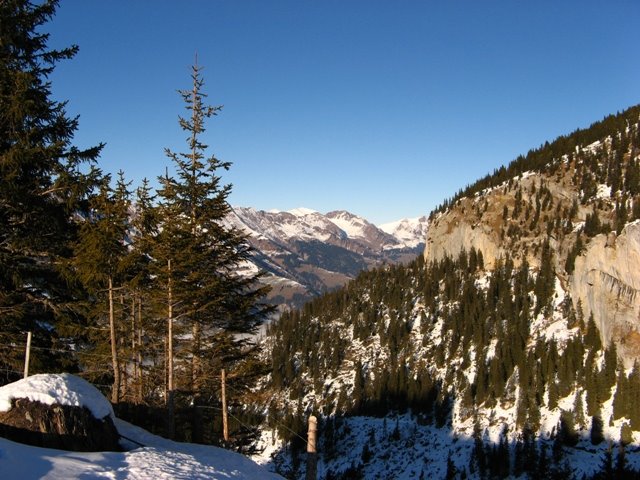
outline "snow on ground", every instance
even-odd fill
[[[604,199],[611,198],[611,187],[607,185],[601,184],[598,187],[597,191],[596,198],[600,199]]]
[[[5,479],[62,479],[66,480],[83,479],[135,479],[139,480],[188,479],[238,480],[247,479],[278,479],[283,478],[267,471],[246,457],[220,448],[175,442],[161,438],[121,420],[115,419],[116,428],[122,436],[134,441],[121,440],[122,447],[132,449],[125,452],[73,452],[33,447],[0,438],[0,478]],[[27,398],[49,404],[59,402],[68,405],[85,406],[93,412],[104,413],[106,403],[112,415],[111,407],[106,399],[88,382],[69,374],[56,375],[36,375],[0,388],[0,402],[5,409],[11,398]]]

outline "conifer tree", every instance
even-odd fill
[[[32,330],[35,346],[62,348],[58,335],[64,326],[79,319],[73,305],[82,293],[65,280],[62,269],[71,254],[71,246],[77,233],[75,219],[83,207],[83,202],[91,192],[99,174],[94,164],[102,145],[82,151],[71,145],[79,121],[66,115],[65,103],[52,100],[49,78],[58,62],[72,58],[78,50],[75,46],[58,50],[48,49],[49,35],[39,30],[54,15],[58,1],[51,0],[36,4],[23,0],[0,1],[0,312],[3,328],[0,344],[0,365],[10,371],[20,370],[22,352],[10,346],[23,343],[24,332]],[[32,360],[32,372],[43,368],[45,361],[50,372],[73,358],[54,356],[54,350],[40,350]]]
[[[630,425],[633,430],[640,430],[640,402],[637,401],[640,395],[640,365],[636,361],[628,380],[628,391],[627,396],[628,400],[627,404],[628,404],[627,408],[629,412]]]
[[[594,445],[598,445],[604,440],[603,423],[600,412],[592,417],[591,427],[590,434],[591,443]]]
[[[633,442],[633,432],[628,422],[624,422],[620,429],[620,443],[626,445],[627,445]]]
[[[539,272],[535,282],[534,291],[537,297],[534,314],[537,314],[544,310],[548,310],[551,306],[555,283],[555,270],[553,264],[553,252],[547,238],[542,245],[542,249]]]
[[[133,307],[132,328],[132,357],[135,361],[133,372],[135,378],[136,390],[135,401],[140,402],[144,397],[157,391],[157,386],[164,384],[165,372],[158,369],[154,363],[143,362],[143,358],[164,359],[163,342],[149,341],[149,339],[164,338],[164,329],[158,328],[159,320],[164,312],[158,312],[156,304],[153,300],[155,296],[152,269],[151,249],[158,232],[157,210],[154,203],[155,197],[146,177],[135,191],[134,206],[130,221],[130,248],[128,266],[131,275],[128,282]]]
[[[228,170],[230,162],[222,162],[213,155],[205,155],[208,147],[201,138],[205,131],[205,120],[217,114],[221,108],[206,105],[203,89],[202,68],[196,64],[192,68],[192,89],[180,91],[189,116],[179,118],[179,125],[187,135],[187,150],[184,154],[165,150],[176,172],[176,177],[166,175],[159,178],[161,186],[158,192],[160,230],[153,255],[158,267],[157,278],[167,293],[166,308],[169,328],[179,319],[180,326],[189,328],[188,365],[183,365],[187,372],[183,387],[192,392],[196,407],[209,377],[222,365],[222,352],[212,355],[215,332],[249,333],[272,308],[260,303],[267,289],[256,284],[261,274],[240,275],[239,270],[252,251],[243,233],[222,223],[231,210],[227,200],[232,186],[221,184],[220,170]],[[230,349],[240,347],[238,340],[227,343]],[[171,366],[173,354],[170,347],[168,354]],[[174,335],[168,332],[168,343],[172,342]],[[169,376],[173,373],[170,365]]]
[[[575,428],[575,423],[574,412],[562,410],[558,430],[558,438],[564,445],[571,446],[575,446],[579,439],[578,435]]]
[[[91,200],[91,210],[81,228],[73,262],[79,278],[97,301],[91,303],[96,307],[90,309],[90,315],[97,320],[99,326],[108,325],[113,382],[111,401],[116,404],[120,399],[121,385],[121,365],[118,354],[117,317],[115,295],[122,287],[125,279],[128,244],[130,193],[122,172],[120,172],[115,190],[109,185],[110,177],[105,175],[99,193]],[[100,321],[106,318],[105,322]]]

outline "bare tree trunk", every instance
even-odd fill
[[[195,320],[192,329],[192,340],[193,344],[192,349],[191,387],[193,392],[199,392],[201,385],[202,368],[200,354],[201,331],[200,324]]]
[[[113,282],[111,276],[108,279],[108,291],[109,313],[109,319],[110,337],[112,360],[112,364],[114,379],[112,390],[111,401],[113,403],[118,403],[120,396],[120,372],[117,351],[115,321],[113,291]]]
[[[201,334],[201,326],[195,318],[192,329],[193,341],[192,351],[191,386],[193,394],[192,437],[192,441],[196,443],[202,443],[204,433],[201,406],[202,408],[202,361],[200,356]]]
[[[230,442],[229,441],[228,418],[227,406],[226,391],[226,373],[225,369],[221,369],[221,392],[222,408],[223,430],[223,438],[226,443]]]
[[[127,353],[127,335],[126,328],[124,328],[119,336],[118,340],[120,355],[119,364],[121,368],[120,377],[120,391],[119,398],[125,400],[129,397],[130,385],[130,357]],[[120,302],[121,312],[125,312],[125,295],[121,290],[120,295]],[[122,318],[123,324],[125,319],[123,313]],[[122,355],[124,355],[124,360],[123,362]]]
[[[143,399],[143,378],[142,355],[142,296],[138,294],[138,311],[137,334],[137,344],[138,342],[137,359],[139,380],[138,386],[137,399],[138,403],[142,403]]]
[[[136,295],[134,290],[131,296],[131,310],[130,314],[131,326],[130,336],[131,342],[131,350],[130,361],[133,366],[133,378],[131,384],[131,398],[135,403],[137,400],[137,395],[139,379],[139,368],[136,355]]]
[[[28,330],[27,335],[27,340],[25,353],[24,370],[24,377],[22,378],[26,378],[29,376],[29,372],[30,356],[31,348],[32,332]]]
[[[307,459],[306,480],[316,480],[317,476],[317,454],[316,447],[317,425],[317,418],[313,415],[308,418],[308,430],[307,453]]]
[[[168,405],[168,419],[169,423],[168,434],[169,438],[173,438],[175,434],[175,423],[174,414],[175,408],[174,399],[173,354],[173,302],[172,281],[171,258],[168,261],[168,290],[167,294],[168,306],[167,359],[167,383],[168,395],[167,399]]]

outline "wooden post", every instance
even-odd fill
[[[225,442],[229,442],[228,421],[227,405],[226,394],[226,374],[225,369],[221,369],[221,386],[222,408],[223,430],[223,438]]]
[[[317,425],[317,418],[311,414],[308,421],[307,457],[306,480],[316,480],[317,474],[317,454],[316,447]]]
[[[31,346],[32,332],[30,331],[28,332],[27,333],[27,340],[25,356],[24,371],[24,378],[27,378],[29,376],[29,372],[30,354]]]

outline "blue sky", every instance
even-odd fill
[[[233,185],[230,204],[282,211],[303,206],[323,212],[344,208],[377,224],[426,214],[459,189],[545,142],[640,102],[640,64],[638,60],[640,4],[637,0],[510,1],[246,0],[133,1],[63,0],[54,19],[43,28],[51,34],[50,46],[80,45],[80,52],[73,60],[60,63],[52,79],[55,98],[69,100],[68,113],[81,115],[75,143],[81,147],[107,142],[99,163],[106,172],[122,171],[137,184],[144,176],[154,181],[170,164],[163,150],[186,151],[185,135],[176,122],[185,109],[176,90],[190,87],[190,68],[197,53],[210,103],[225,106],[220,114],[209,121],[204,139],[218,158],[234,163],[222,180]]]

